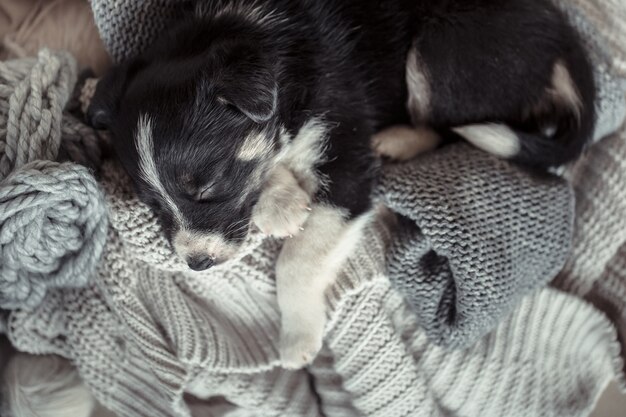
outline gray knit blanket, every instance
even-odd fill
[[[464,144],[453,145],[406,164],[386,167],[375,196],[402,217],[397,223],[383,213],[366,232],[366,236],[327,295],[329,318],[323,352],[310,368],[296,372],[281,370],[277,350],[279,312],[276,304],[273,267],[281,242],[267,239],[236,260],[201,274],[192,273],[173,255],[152,212],[134,197],[129,181],[115,161],[104,161],[99,182],[105,192],[110,220],[106,247],[92,280],[83,288],[51,287],[37,306],[12,309],[5,324],[8,338],[21,351],[40,354],[58,354],[71,360],[98,400],[121,417],[162,417],[218,414],[227,408],[231,416],[513,416],[585,416],[608,377],[622,370],[617,335],[626,319],[626,249],[624,180],[626,176],[626,132],[595,145],[581,166],[568,169],[564,177],[534,175]],[[562,4],[585,37],[596,66],[600,96],[597,140],[618,130],[624,119],[626,82],[626,6],[619,0],[570,0]],[[168,23],[178,4],[177,0],[121,1],[91,0],[97,25],[114,59],[120,60],[144,48]],[[30,66],[68,64],[65,54],[41,55]],[[581,299],[602,300],[613,321]],[[574,229],[574,194],[570,183],[577,184],[576,224]],[[554,285],[565,292],[543,287],[559,273]],[[468,347],[450,351],[440,347]],[[34,76],[26,70],[24,80]]]

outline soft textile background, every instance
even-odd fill
[[[571,171],[579,198],[575,254],[553,289],[539,290],[521,300],[495,331],[471,347],[450,352],[433,345],[402,297],[389,284],[384,257],[393,243],[385,216],[373,226],[328,297],[331,310],[325,351],[308,371],[287,372],[276,367],[277,316],[272,271],[278,242],[267,241],[239,262],[206,274],[188,275],[178,271],[152,214],[134,199],[126,178],[117,165],[108,161],[101,171],[111,210],[108,247],[96,281],[89,288],[52,291],[37,309],[16,311],[11,315],[9,338],[20,349],[34,353],[56,353],[72,359],[99,400],[122,416],[157,416],[188,415],[182,399],[183,390],[203,398],[222,396],[237,406],[237,415],[366,415],[383,417],[409,415],[499,416],[585,416],[609,377],[623,367],[614,323],[623,327],[626,318],[625,289],[623,222],[626,136],[622,131],[594,147],[585,161]],[[566,3],[582,28],[589,24],[600,30],[586,33],[609,54],[598,54],[606,74],[614,79],[624,75],[626,22],[626,6],[619,1],[578,0]],[[153,25],[150,15],[163,16],[162,1],[144,9],[135,2],[121,2],[105,18],[127,22],[134,17]],[[93,1],[98,23],[102,26],[105,2]],[[585,301],[585,297],[610,313],[609,318]],[[623,98],[623,90],[615,90],[617,98]],[[137,37],[126,35],[121,44]]]
[[[106,52],[94,23],[89,4],[86,0],[1,0],[0,5],[0,59],[4,60],[36,54],[42,47],[67,50],[71,52],[77,61],[80,67],[88,67],[92,69],[98,74],[102,74],[111,63],[111,59]]]

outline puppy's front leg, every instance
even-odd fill
[[[345,210],[326,205],[315,205],[312,210],[303,230],[293,238],[285,241],[276,266],[278,304],[281,312],[281,326],[280,355],[284,368],[297,369],[307,365],[313,360],[322,346],[326,318],[325,291],[336,279],[341,267],[360,239],[364,225],[372,218],[370,212],[348,222]]]
[[[259,229],[265,234],[277,237],[284,237],[297,235],[310,213],[311,196],[299,184],[292,171],[283,165],[279,165],[273,169],[259,200],[253,210],[252,220]]]

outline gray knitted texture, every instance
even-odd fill
[[[397,236],[389,256],[389,276],[393,283],[405,296],[429,336],[437,343],[452,347],[462,347],[494,328],[505,313],[529,291],[546,283],[560,271],[567,258],[573,226],[573,191],[561,178],[546,176],[539,177],[464,143],[454,145],[410,163],[386,167],[380,185],[384,204],[404,217],[397,228]]]
[[[120,62],[139,53],[149,45],[157,35],[161,33],[174,18],[176,14],[181,8],[185,0],[151,0],[147,1],[125,0],[110,1],[106,0],[90,0],[95,20],[103,41],[114,61]]]
[[[523,190],[533,202],[534,180],[483,154],[475,165],[464,165],[461,156],[447,156],[455,161],[429,165],[434,169],[461,169],[460,174],[431,172],[425,177],[418,168],[437,152],[404,166],[389,167],[408,176],[395,179],[387,174],[382,181],[391,181],[387,194],[399,196],[404,186],[413,182],[422,194],[407,193],[396,207],[417,207],[426,213],[410,213],[409,228],[389,233],[387,216],[380,216],[351,256],[335,285],[327,293],[329,319],[325,337],[325,349],[310,368],[293,373],[280,368],[278,353],[280,315],[276,301],[274,266],[280,242],[268,240],[243,258],[198,274],[184,269],[168,244],[153,213],[136,199],[127,176],[115,161],[105,161],[100,181],[105,190],[111,216],[107,245],[94,280],[83,289],[52,289],[34,310],[11,310],[6,335],[18,350],[35,354],[56,354],[71,360],[98,401],[121,417],[260,416],[393,417],[397,416],[468,417],[588,416],[605,383],[623,364],[614,324],[608,317],[625,317],[626,306],[619,299],[606,316],[582,299],[588,292],[568,293],[567,288],[600,288],[600,294],[623,294],[626,286],[620,272],[604,285],[599,274],[624,263],[611,261],[626,241],[624,182],[626,175],[626,132],[622,132],[592,147],[586,160],[570,174],[577,183],[577,237],[567,276],[562,279],[564,291],[544,287],[520,301],[509,314],[506,307],[494,313],[505,316],[495,330],[468,349],[445,350],[431,342],[423,328],[430,325],[399,292],[391,288],[384,254],[394,259],[406,236],[415,240],[413,261],[427,258],[417,248],[426,244],[440,257],[452,253],[468,258],[460,242],[472,242],[472,232],[476,232],[476,253],[482,256],[482,232],[490,243],[488,224],[499,223],[472,206],[482,204],[469,198],[495,198],[467,191],[469,185],[490,188],[485,182],[505,183],[506,198],[526,180],[533,187]],[[568,7],[584,9],[598,31],[590,35],[612,46],[610,73],[626,79],[626,4],[621,0],[568,0]],[[159,2],[126,0],[92,2],[112,12],[101,19],[119,22],[108,31],[135,33],[142,31],[141,16],[170,13]],[[453,258],[447,261],[454,273],[455,297],[467,299],[463,280],[468,276]],[[185,405],[184,392],[198,399],[227,398],[236,409],[228,414],[214,407],[214,401]],[[426,181],[436,181],[441,187],[430,187],[442,196],[437,207],[421,203]],[[442,223],[445,234],[460,233],[448,246],[425,226]],[[473,266],[496,285],[503,285],[495,273],[506,268]],[[494,213],[502,218],[497,229],[506,233],[511,215],[500,204]],[[470,148],[460,145],[442,152],[462,152],[465,158],[476,158]],[[87,152],[93,143],[90,134],[73,142]],[[567,187],[550,178],[544,187],[565,191]],[[623,108],[623,90],[612,105],[606,109]],[[421,269],[409,278],[425,287]],[[445,333],[452,320],[430,327]],[[599,127],[605,131],[616,130],[623,121]],[[543,213],[541,219],[559,214],[558,204],[549,214]],[[433,217],[453,213],[440,222]],[[502,289],[488,294],[507,296]],[[456,205],[463,208],[458,214],[451,209]],[[422,226],[423,241],[415,229]],[[495,167],[504,171],[484,174]],[[475,227],[478,218],[485,227]],[[543,231],[550,227],[533,225]]]
[[[63,109],[73,90],[76,77],[75,59],[65,53],[54,53],[43,49],[36,58],[0,62],[0,308],[10,309],[35,307],[41,302],[49,288],[84,286],[95,271],[106,241],[107,219],[103,194],[88,168],[70,163],[55,162],[62,148],[64,155],[93,155],[82,159],[98,159],[97,145],[87,143],[90,137],[77,120],[63,114]]]

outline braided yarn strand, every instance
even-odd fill
[[[104,196],[92,174],[87,168],[76,164],[55,162],[62,149],[64,154],[81,162],[98,162],[100,152],[94,148],[95,141],[80,145],[71,138],[83,132],[79,122],[63,112],[76,80],[76,63],[68,53],[42,50],[37,57],[0,62],[0,309],[32,308],[39,304],[49,288],[84,286],[94,274],[105,245],[108,221]]]
[[[34,58],[0,62],[0,118],[6,121],[6,126],[0,127],[0,135],[3,139],[0,160],[0,179],[6,178],[11,171],[37,159],[50,160],[56,159],[61,139],[61,122],[63,114],[63,108],[69,97],[76,79],[76,65],[74,60],[69,54],[60,52],[55,54],[44,48],[34,60]]]

